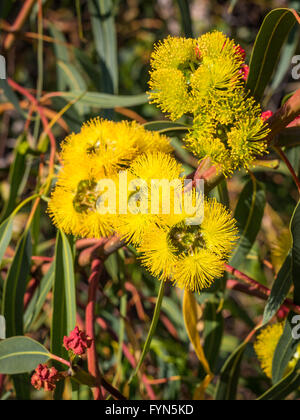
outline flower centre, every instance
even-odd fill
[[[94,180],[83,180],[79,182],[77,187],[77,191],[73,201],[73,205],[76,212],[81,213],[86,213],[89,211],[94,211],[96,206],[97,196],[96,188],[97,184]]]
[[[171,229],[168,235],[168,239],[172,245],[177,249],[177,255],[183,254],[187,255],[195,252],[195,250],[201,248],[205,248],[205,242],[203,238],[202,233],[199,226],[177,225]]]

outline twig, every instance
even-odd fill
[[[294,169],[286,155],[280,147],[276,146],[274,146],[274,148],[275,150],[285,163],[293,178],[298,189],[299,194],[300,192],[300,181]]]
[[[25,22],[35,2],[35,0],[26,0],[14,23],[14,24],[9,27],[10,33],[6,37],[4,41],[4,46],[5,50],[9,50],[13,42],[14,42],[15,36],[13,32],[15,32],[19,31]]]
[[[94,326],[95,314],[95,310],[96,296],[99,283],[100,276],[102,272],[103,268],[103,262],[100,258],[95,258],[92,263],[91,270],[91,275],[89,279],[88,302],[86,309],[86,334],[93,340],[91,347],[87,350],[88,368],[90,374],[96,378],[98,383],[100,384],[102,379],[99,367],[95,341],[95,331]],[[97,400],[103,400],[103,394],[100,386],[93,389],[94,399]]]
[[[253,296],[259,297],[264,298],[267,300],[271,293],[270,289],[262,285],[250,277],[229,265],[225,264],[225,271],[231,274],[238,279],[246,283],[252,287],[246,289],[242,288],[239,288],[239,291],[244,292]],[[295,304],[289,299],[285,299],[282,305],[294,311],[295,313],[300,314],[300,306]],[[230,282],[229,285],[230,287]]]

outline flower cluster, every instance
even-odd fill
[[[59,372],[53,367],[49,368],[47,367],[49,366],[40,364],[35,370],[35,372],[32,376],[31,379],[31,383],[38,391],[42,388],[46,391],[51,391],[55,390],[56,386],[56,382],[59,381],[60,377]]]
[[[169,141],[166,137],[149,131],[134,123],[115,123],[102,120],[94,120],[84,126],[80,134],[68,136],[62,147],[61,157],[64,164],[58,176],[58,180],[49,205],[49,211],[56,225],[65,232],[84,237],[100,237],[117,232],[120,237],[135,246],[141,254],[141,261],[152,273],[163,280],[169,280],[178,286],[197,291],[209,286],[214,279],[223,275],[224,263],[228,258],[237,238],[237,231],[234,220],[225,208],[214,200],[204,199],[202,194],[191,189],[187,194],[185,190],[185,184],[191,185],[191,181],[185,179],[183,166],[172,156]],[[64,340],[65,347],[72,350],[77,354],[82,354],[89,344],[88,339],[77,329]],[[103,192],[100,186],[105,180],[114,184],[112,190]],[[191,221],[198,220],[201,208],[204,213],[203,224],[192,225]],[[185,203],[190,196],[190,209]]]
[[[141,125],[124,121],[117,123],[100,119],[95,119],[83,125],[80,133],[71,135],[62,143],[61,160],[63,164],[49,204],[49,212],[57,227],[76,236],[97,238],[106,237],[115,233],[138,250],[142,264],[155,276],[164,281],[168,280],[179,287],[198,292],[210,286],[214,279],[221,277],[224,271],[224,263],[228,260],[237,240],[237,229],[234,221],[226,208],[215,200],[204,198],[204,193],[191,187],[192,182],[184,177],[184,167],[173,158],[169,138],[156,132],[148,131]],[[262,140],[267,132],[265,120],[258,105],[245,92],[245,80],[248,72],[244,50],[220,32],[212,32],[195,39],[175,38],[170,37],[156,46],[151,61],[151,99],[174,119],[188,113],[194,117],[193,127],[185,139],[185,146],[201,159],[208,156],[215,165],[227,175],[243,165],[247,169],[257,156],[266,151],[266,144]],[[78,330],[65,340],[65,347],[80,355],[85,350],[87,343]],[[189,195],[189,205],[186,205],[186,195]],[[201,208],[204,217],[199,216]]]
[[[237,238],[237,229],[234,220],[224,207],[214,199],[212,200],[205,199],[204,203],[204,216],[202,224],[199,226],[188,225],[182,220],[168,227],[151,226],[151,229],[146,230],[138,249],[141,254],[141,261],[149,270],[153,275],[165,281],[169,279],[177,286],[193,292],[195,291],[199,292],[203,289],[209,287],[214,280],[220,278],[224,271],[224,264],[235,246]]]
[[[74,330],[71,332],[69,336],[65,336],[63,340],[64,346],[65,347],[67,351],[71,351],[75,354],[80,356],[84,355],[87,349],[91,347],[93,340],[89,337],[82,331],[76,326]]]
[[[217,168],[227,176],[240,167],[249,168],[254,162],[256,157],[267,152],[267,145],[264,140],[268,132],[268,127],[265,123],[267,118],[262,118],[261,108],[247,93],[245,83],[248,77],[249,69],[245,62],[245,52],[241,47],[230,40],[221,32],[216,31],[202,35],[199,39],[191,39],[170,37],[156,45],[151,61],[150,98],[155,103],[174,120],[178,119],[185,114],[193,116],[193,126],[185,140],[186,148],[201,160],[208,155]]]
[[[263,329],[259,336],[254,344],[254,348],[261,365],[261,367],[265,374],[272,380],[272,367],[274,356],[275,351],[282,335],[284,330],[284,323],[275,323]],[[285,375],[289,373],[294,368],[300,357],[300,347],[299,345],[296,351],[289,362],[286,369]]]
[[[56,226],[68,233],[81,237],[90,237],[95,238],[106,237],[113,233],[111,216],[100,214],[97,210],[97,202],[99,195],[97,188],[97,182],[101,179],[105,178],[109,179],[130,166],[130,162],[142,154],[158,151],[168,153],[172,150],[168,138],[155,132],[147,131],[139,124],[124,122],[117,123],[99,119],[95,119],[84,125],[80,133],[69,136],[63,143],[61,157],[63,167],[58,176],[56,187],[52,195],[48,210]]]

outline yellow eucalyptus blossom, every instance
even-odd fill
[[[272,366],[274,354],[280,338],[283,333],[284,326],[281,322],[267,327],[262,330],[254,344],[254,348],[261,365],[262,369],[269,378],[272,378]]]
[[[48,208],[48,211],[55,225],[66,233],[81,237],[99,238],[107,236],[113,233],[112,226],[110,215],[100,215],[97,210],[97,201],[99,198],[99,193],[97,190],[97,179],[100,175],[98,170],[93,174],[93,170],[85,165],[74,166],[69,164],[64,167],[59,174],[56,186],[51,196]],[[104,178],[104,171],[102,175]]]
[[[164,281],[169,280],[175,285],[193,292],[195,291],[200,292],[201,290],[210,286],[214,280],[220,278],[224,271],[224,265],[237,240],[237,232],[234,220],[224,206],[214,200],[206,200],[204,203],[204,222],[200,225],[189,225],[182,221],[170,227],[165,226],[163,227],[153,226],[145,232],[138,249],[141,254],[141,261],[153,275]]]
[[[217,106],[210,111],[204,108],[200,109],[198,115],[195,116],[193,127],[185,139],[186,148],[193,153],[200,159],[209,156],[218,169],[227,176],[240,167],[247,169],[252,165],[257,158],[267,152],[267,146],[266,137],[269,132],[269,129],[261,117],[261,109],[252,98],[243,97],[241,91],[237,91],[235,96],[223,102],[219,102]]]
[[[123,121],[118,123],[97,118],[83,125],[79,134],[73,134],[66,138],[62,146],[61,158],[67,164],[83,164],[95,170],[99,169],[99,175],[104,170],[106,174],[111,174],[122,168],[127,167],[133,159],[142,153],[159,150],[166,153],[171,151],[169,140],[166,136],[160,135],[156,132],[147,131],[144,127],[134,122]]]
[[[208,105],[212,106],[234,94],[235,90],[243,86],[243,74],[242,69],[244,57],[236,45],[220,32],[216,31],[202,36],[197,40],[193,39],[170,37],[155,46],[151,61],[151,76],[149,84],[151,89],[150,98],[155,103],[174,120],[179,118],[186,113],[197,113],[198,109]]]
[[[284,323],[278,323],[271,325],[262,330],[254,344],[254,349],[256,353],[262,369],[267,376],[272,380],[272,368],[275,351],[282,335],[284,330]],[[287,375],[294,369],[300,358],[300,345],[298,345],[294,354],[288,364],[284,375]]]
[[[121,237],[135,244],[139,243],[143,235],[145,230],[154,224],[169,226],[176,217],[176,221],[180,216],[174,215],[174,202],[176,195],[182,195],[183,187],[183,180],[181,177],[183,170],[182,165],[177,162],[172,156],[159,152],[154,153],[149,153],[139,156],[131,165],[128,171],[129,175],[127,179],[127,195],[126,202],[129,208],[127,214],[119,214],[115,221],[115,227]]]

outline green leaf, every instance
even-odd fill
[[[65,234],[61,230],[60,234],[62,239],[62,255],[63,259],[64,279],[65,290],[66,304],[66,312],[67,332],[68,334],[75,328],[76,324],[76,295],[74,267],[74,263],[72,251],[69,241]]]
[[[134,371],[131,376],[128,383],[130,383],[137,374],[150,348],[151,342],[156,330],[160,314],[161,307],[164,295],[165,286],[165,282],[161,281],[157,299],[156,303],[153,317],[147,338],[143,348],[143,350],[138,363],[135,370]]]
[[[157,122],[152,122],[144,124],[144,128],[150,131],[159,131],[161,135],[162,134],[169,135],[169,136],[188,133],[190,127],[184,124],[165,121],[155,121]]]
[[[289,35],[286,43],[283,47],[280,55],[278,67],[275,73],[269,90],[268,91],[268,98],[271,98],[273,94],[277,91],[284,79],[287,73],[291,66],[293,56],[295,55],[299,41],[299,29],[298,25],[294,25]]]
[[[25,312],[24,317],[24,331],[28,331],[38,317],[43,306],[47,296],[53,285],[54,279],[54,264],[52,264],[50,268],[45,275],[42,280],[39,286],[34,293],[30,302]]]
[[[68,62],[62,60],[58,60],[57,65],[61,70],[62,74],[64,74],[65,79],[67,85],[71,91],[80,91],[84,92],[88,90],[85,82],[83,78],[77,70],[75,66]],[[76,108],[80,115],[83,115],[89,111],[87,107],[83,105],[83,101],[78,100],[73,106]]]
[[[12,236],[13,228],[13,218],[7,218],[0,226],[0,262],[1,262],[5,254],[5,252],[10,242]]]
[[[82,50],[77,48],[74,48],[74,52],[77,62],[93,84],[93,86],[97,89],[95,90],[100,90],[101,88],[101,71],[96,68],[95,64],[91,59],[89,55]]]
[[[221,371],[219,380],[216,387],[215,396],[215,400],[235,400],[237,391],[239,377],[240,375],[240,369],[243,356],[247,347],[247,343],[242,343],[229,357],[225,363]]]
[[[272,379],[274,384],[278,383],[283,377],[286,371],[288,364],[297,350],[297,345],[299,344],[299,340],[296,340],[293,334],[293,330],[294,326],[292,323],[292,319],[294,318],[295,314],[291,312],[286,322],[283,334],[280,339],[276,348],[273,359],[272,368]]]
[[[93,92],[75,91],[70,92],[58,92],[56,96],[64,98],[69,101],[76,99],[83,95],[78,101],[77,103],[84,104],[94,107],[98,109],[111,109],[117,107],[129,107],[146,104],[148,100],[147,94],[134,95],[130,96],[121,96],[102,93]]]
[[[284,378],[276,384],[260,397],[259,396],[258,400],[283,400],[289,396],[290,394],[298,389],[300,385],[300,362],[295,366],[295,367],[291,373],[290,373]]]
[[[281,49],[287,38],[290,32],[297,22],[296,12],[291,9],[280,8],[271,11],[264,20],[256,39],[250,62],[250,71],[247,83],[247,87],[258,102],[260,101],[275,69],[277,63],[280,55]]]
[[[294,288],[294,300],[295,304],[300,305],[300,201],[296,208],[292,218],[291,225],[291,230],[293,238],[292,261],[292,273]]]
[[[263,326],[267,324],[277,313],[287,296],[292,285],[292,257],[290,253],[278,274],[277,278],[276,278],[264,311]]]
[[[189,1],[187,0],[176,0],[179,7],[180,12],[181,16],[183,31],[185,35],[185,37],[189,38],[193,38],[194,37],[193,32],[193,28],[191,15]]]
[[[96,48],[100,61],[102,77],[102,91],[109,93],[118,93],[118,70],[117,43],[113,4],[113,0],[88,0],[88,6],[91,16],[92,29],[93,31]]]
[[[263,185],[252,176],[251,179],[246,185],[240,196],[239,202],[238,202],[234,216],[238,225],[240,238],[236,249],[231,259],[230,264],[236,268],[239,268],[240,264],[242,264],[250,251],[255,241],[260,228],[266,203],[266,194]]]
[[[2,312],[6,320],[6,331],[7,337],[10,337],[23,334],[23,310],[24,306],[23,303],[31,262],[31,237],[29,231],[25,231],[20,240],[17,246],[14,257],[5,282],[3,300],[3,305]]]
[[[69,51],[66,45],[67,41],[63,33],[53,24],[49,21],[48,26],[51,36],[56,39],[57,42],[53,43],[54,52],[56,57],[57,63],[57,78],[56,76],[57,83],[57,87],[59,91],[64,91],[68,85],[64,72],[58,64],[58,60],[66,60],[69,55]]]
[[[46,348],[36,341],[28,337],[17,336],[15,337],[9,338],[0,342],[0,373],[9,375],[30,372],[36,368],[40,364],[46,363],[50,358],[50,354]]]
[[[224,320],[221,312],[217,312],[218,306],[215,302],[209,302],[205,305],[204,318],[204,352],[207,358],[210,367],[213,372],[215,371],[218,359],[223,336],[224,328]]]
[[[26,166],[26,156],[29,146],[27,142],[27,134],[24,132],[18,139],[16,148],[14,154],[14,158],[13,163],[10,168],[9,175],[9,181],[10,189],[9,198],[1,214],[0,219],[2,221],[6,219],[9,216],[16,206],[16,203],[20,187],[23,179]]]
[[[69,358],[66,350],[63,346],[63,338],[69,334],[67,321],[66,298],[65,276],[64,259],[64,248],[62,236],[59,231],[57,233],[55,255],[55,261],[53,294],[52,303],[52,320],[50,342],[50,352],[65,359]],[[55,390],[54,399],[57,400],[61,400],[64,388],[63,382],[60,382]],[[56,362],[52,362],[57,369],[62,367]]]
[[[50,349],[52,353],[58,356],[66,358],[67,356],[67,352],[62,345],[64,336],[68,334],[67,328],[66,313],[65,285],[64,282],[64,271],[63,248],[62,237],[58,231],[56,241],[54,269],[54,283],[53,290],[52,309],[53,307],[52,316],[52,323],[51,332]]]

